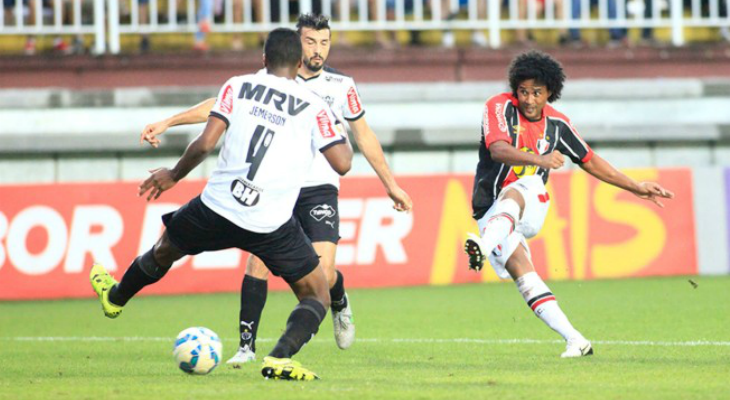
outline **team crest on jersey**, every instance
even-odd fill
[[[328,204],[322,204],[316,206],[310,210],[310,216],[317,221],[321,221],[326,218],[333,218],[336,214],[336,210]]]
[[[539,139],[536,144],[537,149],[539,154],[544,154],[549,150],[550,144],[548,140],[543,139]]]
[[[353,86],[348,90],[347,95],[348,105],[349,109],[352,114],[359,114],[362,110],[362,106],[359,99],[357,92]]]
[[[233,98],[233,89],[229,84],[225,89],[222,96],[220,106],[221,111],[227,114],[232,114]]]
[[[333,129],[332,124],[325,110],[323,110],[317,114],[317,121],[320,132],[323,138],[330,138],[335,137],[336,133]]]
[[[231,185],[231,192],[234,198],[242,205],[248,207],[255,206],[259,201],[262,190],[249,182],[239,179],[235,179]]]

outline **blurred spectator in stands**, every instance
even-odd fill
[[[608,29],[609,37],[608,47],[616,47],[628,45],[627,29],[624,27],[613,27]],[[626,1],[624,0],[607,0],[607,7],[608,19],[613,20],[618,19],[617,1]],[[579,29],[571,28],[568,32],[566,43],[581,43],[581,37]],[[582,7],[581,0],[572,0],[571,9],[573,20],[581,19],[581,9]],[[595,0],[590,0],[590,6],[596,6],[598,2]],[[648,34],[651,35],[651,31],[649,30]]]
[[[726,19],[730,17],[729,13],[730,5],[730,0],[720,1],[720,8],[719,12],[721,17]],[[726,25],[721,27],[720,28],[720,32],[721,36],[725,41],[730,42],[730,28]]]
[[[608,47],[620,47],[628,45],[627,29],[625,27],[621,28],[608,28],[609,38]],[[619,19],[617,4],[618,1],[626,1],[624,0],[608,0],[608,19],[613,20]],[[625,12],[623,18],[625,21]]]
[[[534,6],[534,12],[535,18],[545,18],[545,0],[519,0],[518,5],[518,16],[521,21],[527,21],[530,17],[530,8]],[[516,29],[516,38],[517,42],[523,45],[530,45],[533,39],[528,31],[524,29]],[[554,20],[561,20],[564,15],[564,4],[563,0],[556,0],[553,2],[554,6]],[[569,41],[568,31],[565,29],[560,29],[559,32],[560,37],[559,39],[562,44]],[[573,4],[581,2],[579,0],[572,0]],[[580,37],[578,33],[577,41],[580,41]]]
[[[383,48],[393,48],[398,46],[395,31],[387,31],[378,29],[374,31],[375,37],[376,45]],[[368,12],[370,21],[378,21],[378,17],[380,8],[380,2],[377,0],[368,0]],[[395,20],[395,12],[396,0],[385,0],[385,6],[386,10],[385,15],[385,20]],[[412,8],[412,1],[406,1],[406,3],[410,3]]]
[[[456,9],[452,9],[451,0],[441,0],[441,13],[443,21],[450,21],[456,19],[461,12],[468,12],[469,0],[459,0]],[[472,30],[471,42],[474,46],[481,47],[487,47],[488,43],[486,38],[483,32],[479,30]],[[442,39],[442,43],[444,47],[451,48],[455,47],[455,37],[454,32],[450,30],[446,30],[443,34]],[[486,8],[487,0],[470,0],[472,1],[476,1],[478,19],[486,20]]]
[[[150,18],[149,9],[149,0],[138,0],[139,8],[138,7],[139,21],[139,25],[149,25],[149,16]],[[145,33],[142,33],[140,44],[140,53],[147,53],[150,48],[150,41],[149,34]]]
[[[20,21],[18,22],[16,5],[18,0],[3,0],[4,12],[4,24],[18,26]],[[36,18],[35,1],[23,0],[21,6],[21,13],[24,26],[36,24]],[[36,52],[36,38],[33,36],[27,36],[24,48],[24,53],[27,55],[34,55]]]
[[[626,6],[627,18],[642,19],[648,22],[653,18],[654,6],[654,0],[629,0]],[[654,45],[656,42],[653,37],[653,30],[649,27],[645,27],[641,29],[641,44],[646,45]],[[663,11],[667,9],[668,7],[666,0],[657,0],[658,8],[656,12],[661,15]]]
[[[209,48],[205,38],[210,31],[210,28],[213,16],[213,0],[199,0],[199,3],[197,13],[197,30],[195,36],[194,50],[203,52],[207,52]]]

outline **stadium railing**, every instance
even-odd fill
[[[533,30],[639,28],[665,28],[671,30],[671,43],[678,47],[685,43],[685,28],[699,27],[728,28],[730,24],[728,13],[728,0],[577,0],[544,0],[544,11],[539,13],[537,0],[265,0],[203,1],[214,16],[210,24],[210,31],[223,33],[266,32],[280,25],[292,25],[297,13],[316,11],[332,16],[331,25],[335,31],[458,30],[475,29],[488,31],[488,45],[493,48],[500,48],[502,31],[525,29]],[[52,24],[46,24],[43,18],[37,18],[33,25],[24,24],[22,0],[16,0],[13,8],[14,24],[0,23],[0,34],[32,35],[37,34],[95,34],[95,52],[117,54],[121,51],[120,40],[121,35],[176,33],[192,33],[198,30],[196,18],[199,5],[193,0],[149,0],[148,6],[146,0],[93,0],[94,12],[91,24],[82,24],[80,16],[82,0],[52,0]],[[63,2],[72,1],[75,17],[72,24],[65,23],[61,11]],[[38,10],[42,10],[43,0],[30,0]],[[141,23],[140,12],[149,13],[149,22]],[[234,3],[242,5],[236,8],[240,14],[234,16]],[[109,20],[106,29],[104,20]]]
[[[0,15],[0,35],[92,35],[94,39],[93,53],[98,54],[104,54],[107,49],[106,45],[107,33],[106,28],[107,18],[105,0],[54,0],[50,1],[38,0],[16,0],[10,2],[11,7],[6,8],[6,1],[2,5],[2,15]],[[33,7],[35,16],[34,21],[26,23],[26,7]],[[83,15],[83,4],[91,5],[94,10],[90,15]],[[70,16],[63,11],[70,8]],[[69,2],[70,7],[66,7]]]

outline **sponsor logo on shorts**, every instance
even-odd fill
[[[336,214],[336,210],[331,206],[327,204],[322,204],[316,206],[310,210],[310,216],[317,221],[321,221],[326,218],[333,218]]]
[[[352,114],[357,114],[361,112],[362,108],[357,92],[353,86],[348,90],[347,95],[348,105],[349,109]]]
[[[233,88],[229,85],[224,89],[223,95],[221,99],[220,106],[221,111],[227,114],[232,114],[233,96]]]
[[[332,124],[325,110],[322,110],[317,116],[317,121],[320,133],[324,138],[330,138],[335,137],[336,134],[332,126]]]
[[[492,251],[492,254],[496,257],[500,257],[502,254],[502,247],[503,246],[499,245]]]
[[[259,201],[262,190],[251,183],[240,179],[235,179],[231,185],[231,192],[234,198],[242,205],[248,207],[255,206]]]

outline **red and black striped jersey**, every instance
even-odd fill
[[[546,184],[550,171],[536,166],[511,166],[492,160],[488,146],[498,141],[505,141],[521,151],[542,155],[557,150],[567,156],[575,163],[580,164],[589,161],[593,154],[592,150],[582,139],[567,117],[548,104],[543,109],[543,117],[538,121],[530,121],[519,112],[517,99],[511,93],[503,93],[491,98],[486,102],[483,114],[479,155],[479,161],[475,177],[472,201],[473,215],[477,220],[485,214],[504,187],[522,177],[538,174]]]

